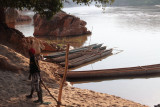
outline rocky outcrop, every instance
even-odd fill
[[[53,43],[51,44],[48,43],[43,41],[42,43],[45,48],[44,51],[58,51],[58,49],[59,49],[57,45]],[[53,49],[53,47],[54,47],[54,48]]]
[[[43,18],[39,15],[37,13],[34,17],[34,24],[35,28],[34,33],[35,36],[58,36],[62,37],[67,36],[74,36],[86,34],[91,34],[91,32],[87,30],[86,26],[85,28],[86,22],[82,20],[79,20],[81,19],[72,15],[67,14],[64,12],[60,12],[55,15],[49,20],[45,19],[47,18]]]

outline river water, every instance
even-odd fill
[[[87,22],[87,28],[93,32],[91,36],[82,36],[71,38],[66,38],[66,40],[70,40],[75,41],[82,39],[79,45],[76,45],[75,47],[88,45],[95,43],[101,43],[109,48],[114,48],[114,54],[119,50],[123,50],[121,53],[113,55],[102,60],[76,69],[77,70],[92,70],[114,68],[126,67],[139,66],[153,64],[160,64],[160,6],[143,6],[139,7],[134,6],[126,7],[108,7],[104,10],[101,9],[94,6],[87,7],[83,6],[84,7],[80,7],[64,8],[63,10],[84,20]],[[109,80],[89,81],[80,83],[73,83],[73,86],[78,88],[94,90],[94,91],[111,94],[143,104],[150,106],[152,106],[160,103],[160,76],[154,77],[135,78],[125,79]],[[54,40],[59,40],[58,38]]]

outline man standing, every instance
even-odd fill
[[[38,61],[35,56],[35,51],[32,47],[29,51],[30,60],[29,69],[30,67],[30,72],[29,79],[33,80],[31,82],[31,91],[30,95],[25,96],[28,98],[32,98],[32,96],[35,90],[37,92],[38,100],[34,101],[36,103],[40,103],[38,102],[43,103],[42,94],[41,82],[40,71],[39,65]]]

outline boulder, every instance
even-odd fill
[[[37,39],[38,38],[32,37],[26,37],[22,39],[22,43],[23,45],[22,46],[27,48],[27,49],[31,48],[31,47],[35,49],[37,55],[38,54],[39,54],[43,51],[50,51],[54,52],[58,50],[57,45],[58,44],[52,43],[47,43],[46,41]]]
[[[67,13],[60,11],[62,12],[59,12],[55,15],[49,20],[47,20],[47,19],[43,17],[43,18],[38,14],[37,13],[34,17],[34,36],[58,36],[62,37],[67,36],[74,36],[87,34],[91,34],[91,32],[87,30],[87,28],[85,27],[87,23],[79,18],[72,15],[66,14]]]
[[[28,50],[31,48],[34,48],[36,53],[34,54],[40,54],[42,50],[46,49],[45,48],[41,41],[41,40],[38,39],[33,37],[26,37],[22,39],[22,41],[21,45],[24,49],[25,48],[27,54],[28,54]]]
[[[58,49],[56,44],[52,43],[53,44],[50,44],[46,42],[41,43],[43,44],[45,48],[44,51],[57,51],[57,49]]]

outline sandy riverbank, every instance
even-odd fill
[[[0,46],[0,76],[0,107],[54,107],[56,106],[56,102],[51,98],[47,91],[43,88],[43,95],[44,101],[48,102],[52,102],[51,103],[50,105],[44,105],[34,104],[33,101],[37,99],[36,92],[34,95],[33,99],[28,100],[24,96],[30,92],[30,82],[31,81],[27,80],[28,75],[28,71],[29,59],[17,53],[11,49],[5,46],[1,45]],[[145,107],[147,106],[143,105],[118,97],[111,95],[100,93],[85,89],[81,89],[69,86],[65,86],[63,90],[62,100],[62,104],[64,104],[68,106],[79,107]],[[42,72],[41,71],[42,78],[49,89],[53,95],[57,98],[60,78],[56,75],[56,72],[63,70],[61,67],[55,64],[40,61],[40,64]]]

